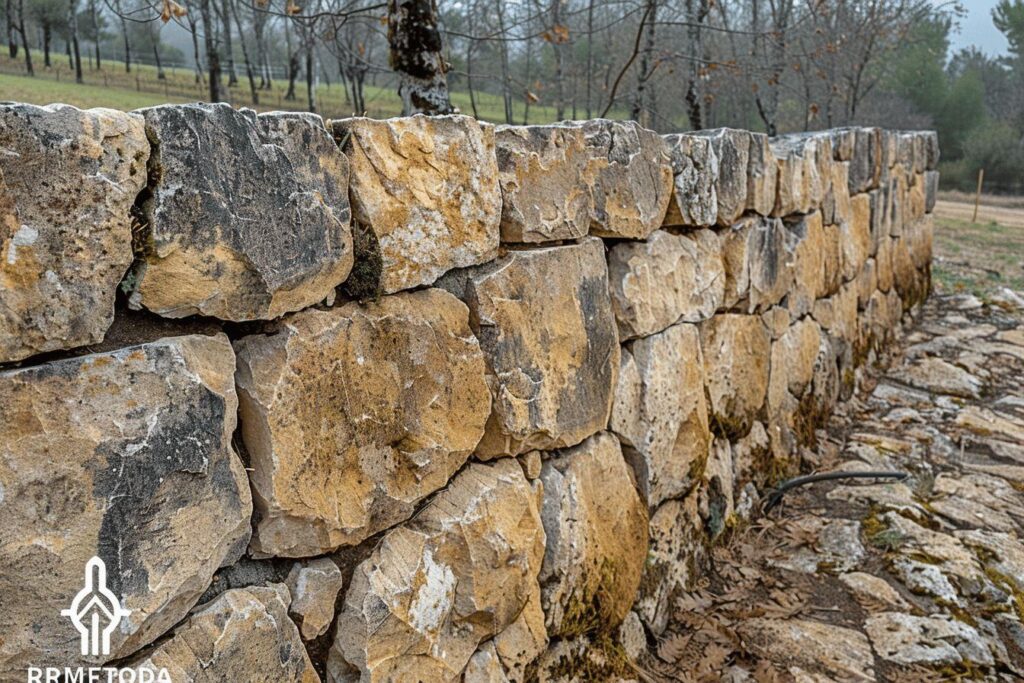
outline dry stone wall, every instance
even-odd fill
[[[728,129],[662,137],[631,122],[591,121],[528,127],[492,126],[464,116],[325,122],[313,115],[257,114],[220,105],[168,105],[131,113],[7,104],[0,113],[0,680],[23,680],[26,666],[112,663],[141,670],[165,669],[182,681],[454,681],[597,680],[631,674],[622,657],[664,629],[674,598],[700,577],[711,545],[726,529],[754,515],[764,488],[800,469],[800,452],[838,401],[854,391],[858,366],[871,361],[929,290],[938,147],[935,134],[861,128],[779,137]],[[110,587],[130,614],[113,634],[111,655],[80,659],[77,635],[61,612],[79,589],[84,563],[95,554],[108,567]]]

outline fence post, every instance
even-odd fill
[[[979,171],[976,195],[975,199],[973,216],[972,219],[972,223],[977,223],[981,192],[982,192],[984,176],[984,170],[982,167]]]

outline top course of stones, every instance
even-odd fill
[[[269,320],[343,296],[360,300],[429,285],[451,270],[483,265],[522,245],[552,245],[593,235],[613,240],[646,240],[661,227],[731,226],[750,216],[777,217],[820,211],[830,224],[852,195],[879,188],[892,168],[904,168],[907,183],[924,176],[927,203],[934,200],[939,145],[935,133],[899,133],[870,128],[838,130],[777,138],[731,129],[661,136],[634,123],[599,120],[532,126],[493,126],[465,116],[324,120],[314,114],[258,113],[221,104],[167,105],[126,113],[102,109],[84,111],[65,105],[0,104],[0,364],[101,342],[113,320],[119,286],[129,306],[167,318],[202,316],[227,321]],[[650,320],[618,319],[623,338],[651,333]]]

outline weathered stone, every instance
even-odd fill
[[[308,310],[290,317],[273,335],[251,335],[236,343],[239,360],[237,378],[241,404],[242,436],[250,456],[250,476],[259,515],[252,546],[256,553],[292,557],[312,556],[360,541],[409,517],[419,501],[442,487],[463,464],[481,439],[489,405],[482,352],[469,327],[467,309],[443,290],[430,289],[386,297],[366,306],[353,303],[333,310]]]
[[[482,458],[521,454],[535,449],[548,450],[575,445],[606,426],[619,364],[619,348],[608,290],[607,268],[602,241],[591,237],[580,244],[510,252],[490,265],[454,274],[440,284],[459,295],[469,306],[471,323],[486,357],[488,378],[494,402],[484,437],[475,453]]]
[[[699,490],[698,509],[710,539],[715,539],[731,524],[735,509],[734,505],[735,479],[732,449],[728,439],[719,437],[714,439],[710,454],[703,475],[704,480]]]
[[[940,175],[938,171],[927,171],[925,174],[925,212],[929,214],[933,212],[937,202]]]
[[[903,665],[922,664],[935,666],[959,663],[966,659],[977,665],[992,665],[994,660],[982,636],[971,626],[947,616],[920,617],[898,612],[886,612],[868,617],[865,628],[878,656],[885,660]]]
[[[843,273],[842,269],[843,259],[843,233],[839,225],[822,225],[823,249],[821,255],[823,271],[823,288],[816,293],[819,298],[835,294],[840,288],[843,282]]]
[[[769,659],[780,664],[795,665],[812,670],[824,668],[826,673],[848,681],[875,681],[872,668],[873,654],[867,638],[858,631],[815,621],[800,619],[785,620],[757,617],[740,622],[737,629],[746,650],[757,657]]]
[[[316,673],[299,636],[298,630],[288,617],[289,591],[282,583],[266,586],[229,590],[210,603],[198,609],[167,639],[131,666],[137,671],[166,669],[171,680],[199,683],[219,683],[225,681],[273,680],[282,683],[321,683]]]
[[[657,133],[642,127],[634,121],[616,121],[597,119],[572,124],[583,130],[591,155],[601,162],[594,190],[594,218],[591,225],[591,234],[606,237],[644,239],[663,223],[671,198],[673,186],[673,174],[666,143]]]
[[[380,120],[356,118],[333,120],[333,132],[351,162],[350,194],[361,268],[357,268],[350,285],[359,295],[370,296],[430,284],[448,270],[484,263],[495,257],[499,242],[502,199],[495,151],[494,128],[468,116],[416,116]]]
[[[747,209],[763,216],[769,216],[773,211],[777,195],[778,167],[768,136],[760,133],[749,133],[750,140],[748,176]]]
[[[771,341],[769,333],[758,316],[731,314],[720,314],[700,325],[701,345],[713,421],[727,433],[745,433],[756,418],[765,402],[769,381],[769,361],[771,354]]]
[[[1008,533],[1017,531],[1024,522],[1024,497],[1011,484],[1001,477],[975,473],[953,476],[943,473],[936,478],[934,489],[934,511],[963,527],[988,529]]]
[[[855,138],[849,174],[849,190],[852,195],[867,191],[877,187],[883,167],[888,168],[888,163],[883,163],[883,157],[886,156],[883,150],[881,131],[876,128],[856,128],[855,133]]]
[[[596,178],[598,163],[589,153],[582,130],[578,127],[562,125],[537,126],[498,126],[495,130],[495,142],[502,198],[501,221],[501,241],[534,243],[578,238],[588,233],[594,208],[593,187]]]
[[[307,562],[296,563],[288,575],[286,582],[291,596],[291,603],[288,611],[297,620],[303,640],[311,640],[325,633],[333,621],[336,600],[344,582],[342,574],[337,565],[329,559],[324,558]]]
[[[791,522],[799,532],[815,539],[813,543],[802,545],[779,558],[767,561],[770,566],[811,575],[815,575],[824,570],[831,572],[845,572],[856,568],[864,559],[866,552],[860,540],[861,523],[855,520],[839,519],[828,520],[812,516],[801,516]]]
[[[142,255],[127,282],[132,291],[130,303],[172,319],[196,314],[237,321],[274,318],[325,300],[347,277],[354,263],[348,195],[349,168],[319,116],[311,114],[257,114],[250,110],[236,110],[225,104],[163,105],[140,110],[155,151],[149,162],[151,186],[140,202],[145,226],[140,237]]]
[[[647,650],[647,637],[642,623],[636,612],[630,610],[617,632],[617,640],[622,646],[625,653],[631,661],[636,662]]]
[[[750,160],[750,132],[727,128],[699,131],[694,134],[709,138],[718,159],[719,165],[719,172],[716,182],[716,191],[718,206],[717,219],[718,225],[727,226],[736,222],[747,208]]]
[[[495,649],[493,641],[487,641],[473,654],[468,663],[462,677],[463,683],[508,683],[507,677]]]
[[[883,579],[868,573],[860,572],[840,574],[839,578],[861,604],[866,606],[875,605],[880,605],[885,608],[899,610],[910,610],[910,605],[892,586]]]
[[[637,340],[622,352],[622,362],[610,424],[624,445],[624,452],[634,471],[639,489],[652,510],[663,501],[686,493],[697,481],[708,457],[711,440],[704,386],[704,367],[697,327],[680,323],[656,335]]]
[[[841,253],[840,264],[843,280],[850,281],[857,277],[869,256],[871,248],[871,208],[869,194],[859,194],[852,198],[851,203],[852,208],[849,220],[838,222],[841,235],[840,239]]]
[[[110,655],[90,662],[125,657],[158,637],[185,616],[209,584],[216,569],[239,559],[248,541],[251,500],[243,466],[231,447],[237,404],[233,380],[234,360],[229,341],[223,336],[170,338],[139,346],[0,373],[0,563],[0,594],[19,597],[0,610],[0,665],[5,671],[24,670],[25,666],[70,665],[79,657],[79,639],[62,611],[81,588],[87,561],[97,555],[107,566],[107,586],[131,613],[111,635]]]
[[[783,136],[772,139],[771,145],[779,169],[777,198],[773,215],[784,216],[795,214],[806,214],[820,208],[828,194],[832,179],[831,167],[834,162],[832,157],[831,140],[828,134],[802,134]]]
[[[805,318],[792,325],[786,333],[771,344],[770,382],[767,395],[768,414],[775,416],[794,406],[809,388],[814,376],[815,364],[819,355],[821,340],[821,330],[817,322],[810,318]]]
[[[18,360],[42,352],[71,348],[101,341],[113,318],[116,287],[132,261],[130,208],[145,183],[149,150],[141,117],[105,109],[81,110],[65,105],[36,106],[21,104],[4,104],[0,106],[0,242],[0,362]]]
[[[610,290],[620,338],[624,340],[656,333],[678,322],[699,322],[711,317],[723,303],[726,281],[719,238],[712,230],[702,229],[679,235],[657,230],[644,242],[628,241],[613,246],[608,255]]]
[[[761,314],[761,318],[769,332],[772,339],[774,341],[782,337],[788,331],[792,321],[792,317],[787,309],[781,306],[774,306]]]
[[[833,156],[836,161],[848,162],[853,158],[856,141],[857,129],[848,127],[846,128],[836,128],[829,131],[832,140]]]
[[[327,668],[337,681],[358,677],[365,681],[417,680],[424,681],[451,681],[460,675],[479,645],[515,622],[534,593],[545,550],[545,535],[540,516],[539,488],[532,490],[515,460],[506,457],[491,464],[471,464],[409,522],[388,532],[369,558],[355,569],[338,622]]]
[[[719,175],[718,157],[709,139],[703,136],[680,134],[664,135],[674,179],[672,198],[663,224],[671,226],[713,226],[717,220],[718,207],[716,186]]]
[[[670,500],[662,504],[652,516],[649,525],[649,546],[643,573],[634,608],[646,626],[656,635],[663,634],[675,607],[675,598],[693,589],[706,555],[708,546],[698,508],[698,491],[694,492],[682,500]]]
[[[881,241],[888,238],[891,230],[891,196],[887,184],[880,188],[868,192],[871,215],[871,245],[869,252],[871,256],[877,256]]]
[[[792,264],[786,253],[787,233],[780,219],[750,216],[721,231],[720,236],[725,277],[724,308],[736,308],[749,312],[761,311],[782,301],[792,284]]]
[[[869,258],[854,281],[854,288],[857,292],[858,306],[861,310],[865,309],[874,294],[878,289],[878,277],[875,259]]]
[[[843,287],[834,295],[816,300],[812,311],[813,319],[834,337],[848,343],[854,342],[857,338],[859,333],[858,320],[858,299],[856,289],[851,283]]]
[[[836,162],[831,165],[831,176],[830,190],[825,199],[822,210],[825,223],[840,225],[852,219],[852,208],[848,185],[849,162]]]
[[[964,398],[978,398],[983,384],[981,380],[960,367],[954,365],[940,358],[931,357],[921,359],[904,367],[898,374],[898,378],[909,385],[936,393],[958,396]]]
[[[883,292],[888,292],[893,289],[895,282],[895,278],[893,269],[895,240],[887,235],[883,235],[879,242],[877,252],[875,258],[878,281],[878,288]]]
[[[630,473],[615,437],[602,432],[573,448],[559,452],[545,462],[541,477],[544,487],[543,519],[547,542],[540,579],[548,631],[550,635],[571,636],[594,631],[610,631],[620,624],[634,601],[646,558],[648,542],[648,517],[646,508],[632,484]]]
[[[832,278],[828,272],[833,258],[825,226],[823,226],[820,212],[815,212],[786,223],[786,252],[784,257],[792,266],[792,283],[789,287],[786,299],[791,315],[799,317],[810,313],[817,298],[828,295]],[[838,247],[838,240],[834,240],[834,246]]]
[[[541,606],[542,599],[539,585],[533,584],[533,589],[527,601],[526,605],[512,624],[497,634],[493,640],[496,651],[506,676],[511,683],[522,683],[528,679],[528,668],[547,647],[549,642],[545,624],[545,616]]]

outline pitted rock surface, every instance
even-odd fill
[[[484,376],[484,356],[469,327],[467,307],[439,288],[383,297],[377,302],[301,312],[284,320],[275,334],[247,336],[236,343],[243,440],[250,455],[250,473],[258,515],[252,547],[257,554],[296,557],[319,555],[343,545],[354,545],[410,516],[418,502],[442,487],[464,463],[482,437],[491,402]]]
[[[150,160],[150,185],[140,204],[143,226],[136,244],[141,256],[127,284],[132,292],[130,302],[168,318],[202,315],[235,321],[273,318],[324,301],[348,276],[354,262],[348,194],[349,164],[316,114],[260,113],[219,104],[163,105],[139,111],[146,120],[146,132],[155,150]]]
[[[664,135],[673,174],[673,186],[672,197],[664,223],[669,226],[711,226],[717,222],[718,207],[716,186],[719,176],[719,163],[715,149],[707,137],[695,135]]]
[[[237,402],[233,380],[235,359],[226,336],[169,338],[138,346],[0,373],[0,566],[0,592],[13,597],[0,612],[0,664],[5,671],[24,670],[25,666],[71,665],[80,659],[79,639],[61,612],[81,588],[87,560],[96,555],[107,565],[107,585],[131,614],[111,636],[111,659],[127,656],[166,632],[186,614],[208,586],[216,569],[239,560],[249,539],[252,504],[243,466],[230,444],[236,423]],[[26,577],[46,577],[26,583]]]
[[[368,263],[355,271],[356,292],[366,298],[432,283],[449,270],[488,262],[498,254],[502,199],[495,150],[495,127],[466,116],[455,115],[430,117],[419,115],[383,120],[356,118],[333,120],[333,132],[351,162],[350,192],[359,259]]]
[[[514,459],[504,458],[489,464],[472,464],[461,473],[411,521],[388,532],[370,557],[356,568],[340,614],[328,664],[329,675],[340,681],[357,676],[364,681],[418,680],[427,681],[453,681],[459,677],[480,644],[504,631],[516,622],[537,590],[537,581],[545,551],[545,532],[540,517],[541,487],[529,484]]]
[[[0,108],[0,246],[0,362],[15,361],[43,352],[72,348],[101,341],[113,319],[116,288],[133,259],[130,210],[139,191],[145,186],[149,149],[141,117],[105,109],[80,110],[66,105],[36,106],[4,103]]]
[[[475,453],[482,459],[574,446],[606,426],[619,365],[620,352],[608,289],[608,275],[602,241],[590,237],[579,244],[509,252],[490,265],[457,273],[439,283],[464,300],[469,307],[471,324],[487,360],[487,374],[493,402],[484,437]]]

